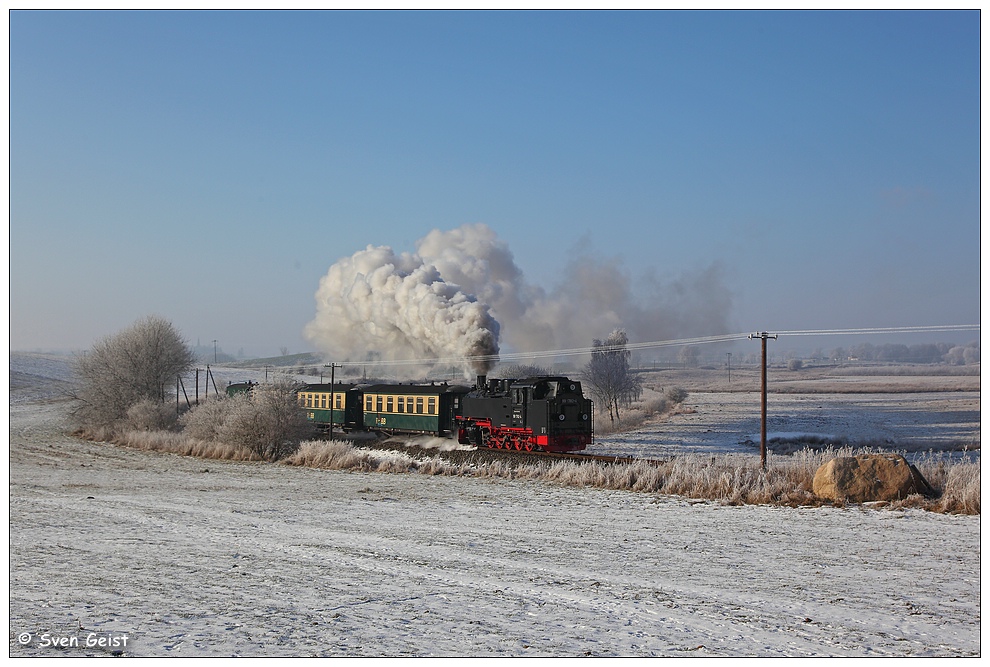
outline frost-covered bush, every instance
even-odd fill
[[[272,382],[257,385],[252,389],[246,401],[231,401],[232,410],[223,423],[218,435],[218,439],[229,444],[247,448],[268,461],[276,461],[294,453],[302,440],[309,434],[312,428],[306,420],[304,411],[298,406],[297,397],[298,383],[287,376],[277,375]]]
[[[142,399],[137,403],[131,406],[127,411],[123,425],[127,430],[144,431],[167,431],[174,428],[178,420],[177,411],[175,405],[147,399]]]
[[[210,400],[196,406],[184,414],[181,419],[181,424],[187,436],[203,441],[218,442],[225,423],[238,410],[238,404],[249,401],[249,395],[245,393],[240,393],[230,397],[220,397],[216,400]]]
[[[277,374],[272,382],[255,385],[251,392],[204,403],[188,412],[182,419],[186,435],[202,441],[223,443],[238,448],[247,449],[264,460],[273,461],[281,459],[294,453],[302,440],[313,431],[297,401],[298,383],[288,376]]]

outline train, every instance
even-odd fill
[[[474,386],[441,384],[307,384],[298,391],[297,398],[309,421],[321,431],[374,431],[389,434],[419,434],[458,439],[459,443],[481,447],[521,451],[572,452],[584,450],[593,442],[594,423],[593,402],[584,396],[580,381],[561,376],[540,376],[517,379],[489,379],[481,374]]]

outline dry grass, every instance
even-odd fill
[[[202,458],[238,461],[259,461],[263,459],[247,449],[223,443],[198,440],[179,433],[164,431],[128,431],[120,432],[103,429],[90,429],[76,432],[78,436],[89,440],[108,442],[121,446],[144,451],[162,452]]]
[[[821,465],[834,457],[876,452],[849,448],[801,451],[787,456],[770,455],[766,472],[754,457],[735,455],[710,456],[695,454],[684,455],[662,464],[644,461],[614,464],[572,461],[538,461],[521,465],[498,459],[475,465],[451,463],[443,458],[443,454],[420,460],[388,452],[359,450],[347,442],[304,442],[298,452],[283,463],[327,469],[474,477],[531,480],[582,488],[598,488],[673,495],[734,505],[751,504],[798,506],[834,505],[834,501],[817,498],[812,491],[813,476]],[[873,505],[897,508],[915,507],[935,512],[969,514],[980,514],[980,472],[978,463],[942,458],[919,464],[919,468],[939,495],[933,499],[916,495],[899,502]]]
[[[934,473],[926,474],[924,467],[918,467],[934,487],[942,491],[935,511],[957,514],[981,514],[981,475],[979,462],[963,461],[945,465],[939,464],[942,477],[936,477]],[[938,483],[932,482],[932,478],[937,479]]]
[[[663,494],[734,505],[761,504],[792,506],[819,506],[837,504],[814,496],[812,489],[814,474],[821,465],[835,457],[877,452],[877,450],[849,448],[806,449],[787,455],[769,454],[767,470],[762,470],[757,459],[751,456],[687,454],[662,463],[647,462],[619,463],[538,460],[522,465],[499,459],[475,464],[449,462],[440,451],[436,456],[420,459],[398,452],[360,449],[345,441],[306,441],[281,464],[331,470],[346,470],[395,474],[401,473],[540,481],[565,486]],[[874,503],[869,506],[895,509],[916,508],[948,514],[981,514],[979,461],[956,460],[935,452],[915,464],[937,494],[931,499],[917,494],[893,503]],[[132,431],[117,435],[101,431],[91,431],[77,435],[143,450],[225,460],[258,461],[262,459],[248,449],[199,440],[173,432]]]

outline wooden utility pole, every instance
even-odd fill
[[[761,383],[761,437],[760,446],[761,468],[766,471],[767,446],[766,427],[767,405],[767,340],[771,338],[776,339],[778,335],[765,332],[761,332],[748,335],[750,339],[761,338],[762,356]]]

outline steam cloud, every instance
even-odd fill
[[[365,360],[371,352],[387,360],[426,358],[463,358],[498,355],[499,325],[486,306],[454,284],[445,281],[437,269],[416,255],[405,253],[397,255],[388,247],[369,247],[334,264],[321,280],[316,296],[317,312],[315,319],[306,326],[304,333],[320,350],[338,359]],[[494,361],[485,359],[473,362],[471,369],[476,373],[486,373]]]
[[[471,224],[447,231],[434,230],[417,243],[416,253],[396,256],[389,247],[370,247],[331,266],[316,292],[317,316],[306,328],[306,336],[318,348],[336,358],[358,360],[375,350],[387,358],[457,357],[498,354],[500,342],[517,353],[588,347],[594,338],[604,338],[615,328],[624,328],[632,341],[668,340],[729,332],[727,318],[732,300],[718,263],[664,280],[654,275],[639,279],[636,290],[618,259],[603,259],[593,255],[590,248],[572,250],[572,259],[554,286],[529,285],[507,245],[485,224]],[[488,368],[473,368],[474,373],[487,372]]]

